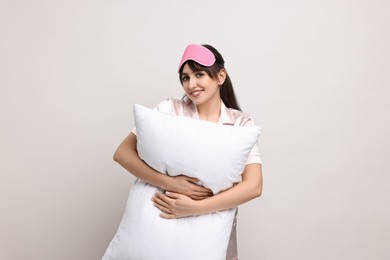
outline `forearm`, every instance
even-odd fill
[[[236,207],[257,197],[261,196],[262,190],[262,170],[260,164],[251,164],[246,166],[245,170],[242,176],[242,181],[229,189],[213,196],[198,202],[198,205],[196,211],[197,215],[209,213],[228,209]]]
[[[113,158],[119,164],[124,168],[131,173],[136,177],[150,184],[165,190],[167,188],[169,180],[169,176],[160,173],[152,168],[143,161],[142,161],[137,152],[136,145],[136,137],[132,132],[119,146],[116,151]]]

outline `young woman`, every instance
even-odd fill
[[[262,191],[262,167],[257,145],[253,147],[242,175],[242,182],[238,183],[229,189],[213,196],[210,190],[195,183],[199,180],[182,175],[173,177],[157,172],[141,160],[137,152],[137,137],[133,131],[119,146],[114,155],[114,160],[138,178],[169,192],[169,193],[157,193],[153,199],[154,206],[161,210],[160,216],[167,219],[187,217],[219,211],[236,207],[261,195]],[[199,45],[191,44],[186,48],[179,66],[179,77],[186,96],[181,100],[168,99],[157,105],[155,109],[167,113],[210,121],[215,123],[236,126],[254,125],[252,118],[241,111],[237,102],[231,81],[224,66],[224,59],[216,49],[209,45]],[[234,222],[228,248],[226,259],[237,259],[236,227]]]

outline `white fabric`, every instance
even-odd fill
[[[161,173],[169,173],[169,175],[178,175],[183,174],[200,179],[201,184],[217,193],[231,187],[235,182],[239,182],[249,153],[256,142],[260,131],[259,127],[254,126],[236,127],[221,125],[185,117],[169,115],[146,108],[139,105],[134,105],[134,118],[137,131],[137,147],[139,155],[146,163]],[[159,217],[160,211],[152,205],[151,198],[159,189],[138,179],[130,192],[124,216],[118,230],[104,256],[103,260],[123,260],[127,259],[142,260],[195,260],[204,259],[217,260],[226,258],[226,252],[235,213],[235,209],[197,216],[178,219],[168,220]]]
[[[154,110],[174,115],[187,117],[192,118],[199,119],[197,107],[194,103],[185,100],[172,98],[169,98],[162,101],[155,106]],[[221,99],[220,113],[220,117],[217,123],[219,124],[235,126],[254,126],[254,122],[252,117],[250,115],[238,110],[226,107],[223,101]],[[258,144],[257,146],[257,142],[252,149],[249,155],[247,160],[246,165],[254,163],[262,164]],[[134,128],[133,133],[136,134],[136,130]]]

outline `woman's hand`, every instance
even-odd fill
[[[209,189],[204,187],[197,184],[196,184],[199,180],[195,178],[190,177],[183,175],[180,175],[176,176],[171,176],[170,180],[169,185],[167,188],[168,191],[185,195],[194,200],[202,200],[209,197],[213,195],[212,191]]]
[[[167,219],[181,218],[190,216],[197,215],[197,208],[199,201],[194,200],[187,196],[177,193],[171,192],[167,192],[163,194],[159,192],[151,199],[156,207],[162,211],[160,217]]]

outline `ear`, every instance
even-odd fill
[[[225,69],[221,69],[218,74],[218,85],[222,85],[224,82],[226,78],[227,73]]]

